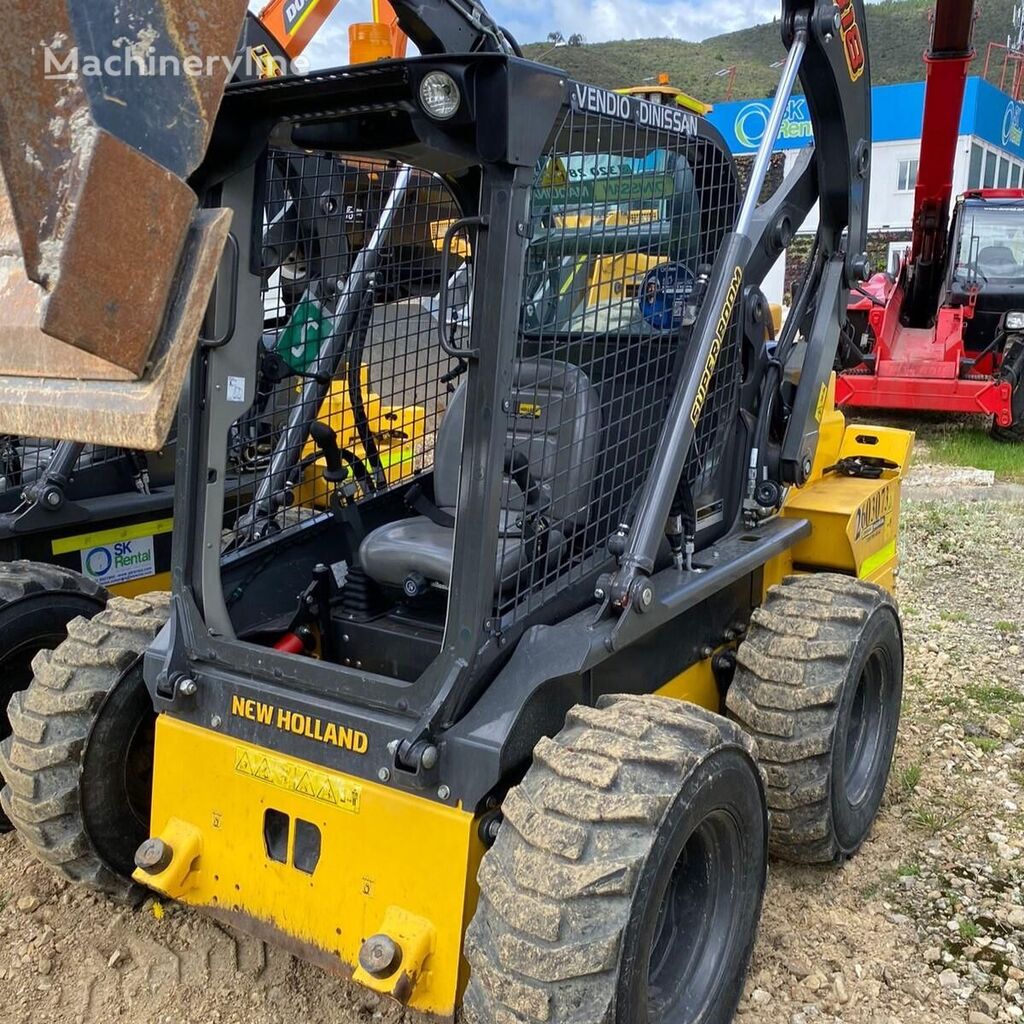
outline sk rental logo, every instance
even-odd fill
[[[853,0],[836,0],[836,4],[839,9],[840,25],[840,32],[849,74],[851,81],[856,82],[863,74],[866,62],[862,36],[856,18],[856,12]]]
[[[753,101],[743,106],[736,115],[733,128],[738,142],[747,149],[757,149],[765,133],[771,111],[770,105],[762,101]],[[789,100],[780,128],[778,138],[779,142],[787,142],[812,139],[813,135],[813,125],[811,121],[805,96],[797,96]]]
[[[91,547],[81,551],[82,570],[84,575],[104,585],[111,585],[154,575],[154,549],[152,537],[144,537]]]

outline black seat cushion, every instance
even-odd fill
[[[515,467],[504,482],[500,528],[502,537],[495,560],[495,580],[513,580],[522,565],[535,556],[541,542],[548,559],[557,558],[567,535],[585,522],[590,502],[601,424],[598,396],[584,373],[569,363],[537,359],[516,363],[505,463]],[[420,573],[429,581],[449,585],[455,532],[420,515],[380,526],[363,540],[359,557],[365,572],[379,583],[400,586],[411,573]],[[434,457],[434,495],[438,507],[454,516],[457,500],[465,415],[466,393],[464,383],[454,394],[436,435]],[[523,527],[531,511],[544,516],[548,536],[538,543],[530,526]],[[522,484],[527,484],[531,493],[525,493]]]

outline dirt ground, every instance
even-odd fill
[[[882,815],[865,849],[839,871],[772,865],[763,923],[739,1017],[746,1024],[951,1024],[1017,1020],[1024,1017],[1024,791],[1024,600],[1024,489],[957,487],[944,470],[911,488],[904,510],[903,569],[899,590],[908,654],[902,734]],[[68,887],[29,857],[14,836],[0,836],[0,1018],[7,1024],[121,1021],[127,1024],[273,1024],[296,1021],[418,1023],[415,1016],[252,940],[245,940],[185,909],[150,902],[133,912]]]

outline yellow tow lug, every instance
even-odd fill
[[[133,877],[136,882],[173,899],[181,899],[196,880],[196,870],[202,851],[202,834],[199,829],[185,821],[172,817],[166,823],[156,838],[169,852],[170,860],[163,869],[154,872],[140,867],[135,870]]]
[[[359,965],[353,973],[354,981],[372,990],[389,995],[404,1003],[408,1001],[427,960],[434,950],[436,943],[436,930],[430,921],[409,913],[399,907],[392,906],[387,909],[379,931],[364,942],[360,952]]]

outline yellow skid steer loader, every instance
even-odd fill
[[[745,194],[722,136],[697,113],[588,85],[523,57],[476,0],[400,0],[394,12],[422,56],[238,84],[181,80],[36,82],[38,97],[14,91],[15,73],[36,75],[40,52],[0,61],[0,152],[25,268],[4,287],[34,290],[26,328],[54,341],[48,379],[23,363],[14,330],[0,335],[0,430],[35,431],[42,417],[60,418],[62,434],[123,444],[159,443],[180,391],[172,596],[118,599],[34,662],[35,680],[10,706],[13,735],[0,744],[1,804],[31,848],[65,876],[126,900],[150,890],[267,938],[435,1019],[491,1024],[705,1024],[733,1019],[761,911],[769,855],[822,864],[852,856],[868,836],[885,788],[900,715],[904,649],[894,590],[901,483],[914,438],[904,431],[848,425],[834,407],[831,374],[851,288],[867,276],[870,84],[862,0],[783,0],[780,28],[789,53]],[[281,154],[316,155],[343,167],[376,166],[373,226],[339,259],[311,261],[299,294],[268,273],[268,204]],[[38,37],[68,45],[140,35],[165,56],[233,50],[243,3],[52,1],[25,7]],[[791,314],[773,345],[761,280],[816,202],[820,228]],[[757,203],[782,115],[799,79],[814,121],[815,139],[769,201]],[[239,430],[252,440],[254,481],[243,489],[229,469]],[[444,221],[438,266],[401,240],[411,224],[430,238]],[[316,331],[282,345],[297,303],[317,307]],[[301,351],[267,396],[262,360]],[[386,439],[369,406],[411,411]],[[338,216],[337,192],[312,182],[320,217]],[[395,470],[386,444],[416,448]],[[69,126],[46,135],[56,102]],[[591,269],[608,276],[591,300]],[[324,498],[304,500],[311,473]]]

